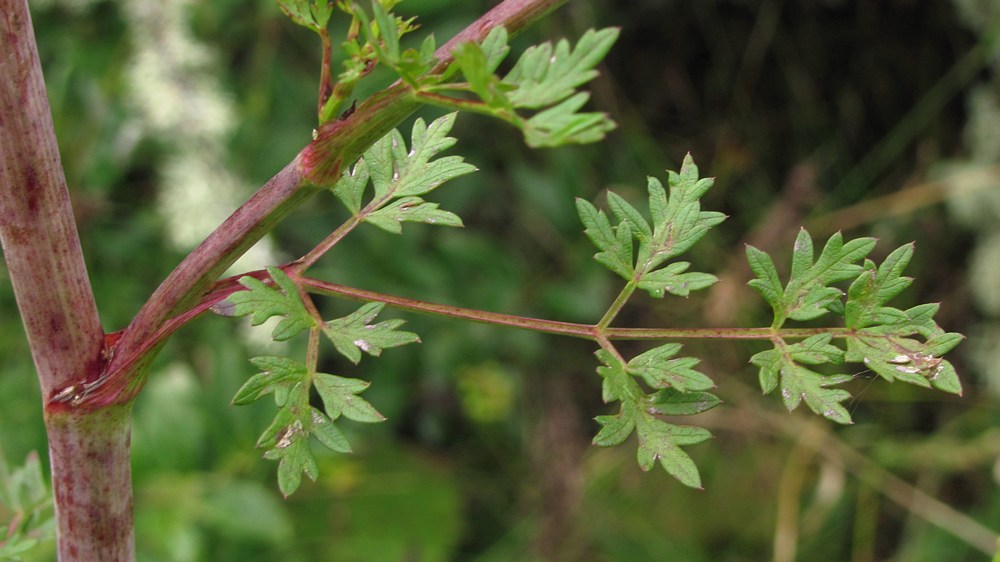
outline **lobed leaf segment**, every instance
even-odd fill
[[[278,410],[272,422],[257,441],[257,447],[265,449],[264,458],[278,461],[278,483],[283,495],[288,496],[300,486],[302,472],[315,481],[319,471],[307,439],[311,435],[322,445],[334,451],[346,453],[351,451],[349,443],[335,422],[342,416],[355,421],[368,423],[379,422],[385,419],[372,405],[358,395],[370,385],[366,381],[317,372],[315,355],[303,362],[285,357],[261,356],[250,360],[260,370],[239,389],[232,402],[237,405],[250,404],[272,393]],[[248,290],[234,293],[229,298],[233,316],[250,316],[252,325],[260,325],[272,316],[280,319],[272,332],[272,339],[286,341],[308,329],[312,338],[321,333],[334,344],[335,349],[354,363],[359,363],[363,352],[377,357],[383,349],[420,341],[415,333],[399,330],[403,320],[373,321],[384,307],[384,303],[369,303],[345,317],[324,321],[309,312],[312,303],[298,288],[294,280],[280,268],[268,268],[271,285],[247,276],[238,281]],[[322,410],[310,405],[310,393],[314,388],[326,409]]]
[[[36,453],[32,452],[27,457],[23,465],[12,467],[8,465],[3,450],[0,448],[0,512],[5,513],[7,521],[0,529],[0,560],[21,560],[23,556],[41,542],[51,540],[55,531],[52,494],[44,479],[42,466]]]
[[[461,219],[453,213],[439,209],[437,204],[426,202],[422,197],[447,181],[476,171],[475,167],[467,163],[459,156],[448,156],[434,160],[431,158],[454,145],[455,139],[448,136],[457,114],[452,112],[427,125],[419,118],[413,126],[409,150],[399,130],[394,130],[365,151],[364,156],[331,188],[332,192],[358,220],[367,222],[392,233],[400,233],[402,222],[418,222],[448,226],[463,226]],[[370,201],[362,208],[363,199],[370,182],[374,192]]]
[[[791,411],[804,402],[814,412],[839,423],[851,423],[851,417],[842,403],[852,397],[847,391],[836,387],[852,379],[852,375],[841,373],[824,375],[814,370],[817,365],[842,365],[846,362],[861,363],[887,381],[899,380],[920,386],[961,395],[961,385],[953,365],[940,357],[963,340],[961,334],[944,332],[933,319],[938,309],[938,304],[925,304],[902,310],[884,305],[911,284],[912,279],[901,275],[913,254],[913,243],[905,245],[893,251],[880,266],[865,257],[876,247],[874,238],[861,238],[845,242],[840,233],[833,235],[814,262],[813,240],[803,228],[795,240],[789,281],[782,287],[775,265],[767,254],[751,246],[746,249],[749,264],[756,277],[748,283],[760,292],[773,310],[772,349],[756,353],[750,360],[759,370],[760,385],[764,393],[769,393],[781,385],[781,395],[786,407]],[[845,326],[814,335],[798,343],[789,343],[780,330],[787,320],[812,320],[828,314],[843,317]],[[846,293],[832,284],[853,279]],[[844,350],[830,343],[835,337],[846,342]]]
[[[652,221],[648,222],[638,210],[613,192],[608,192],[608,205],[616,224],[604,212],[585,200],[577,199],[577,209],[587,236],[599,250],[594,258],[627,281],[625,286],[597,327],[599,331],[606,329],[637,288],[659,298],[667,293],[683,296],[713,284],[718,278],[707,273],[689,272],[690,262],[672,260],[683,253],[726,217],[721,213],[701,210],[700,199],[713,183],[712,178],[701,178],[692,157],[687,154],[679,172],[668,172],[669,195],[657,178],[649,177],[647,184],[649,208]],[[603,398],[605,402],[619,401],[622,405],[616,415],[595,418],[602,427],[592,442],[600,447],[621,444],[634,431],[638,437],[638,464],[644,470],[649,470],[658,462],[667,472],[688,486],[701,488],[701,480],[697,467],[682,447],[699,443],[711,437],[709,431],[698,427],[668,423],[660,415],[682,416],[700,413],[718,405],[721,401],[708,391],[716,387],[711,378],[694,368],[700,360],[690,357],[676,357],[682,346],[674,342],[661,345],[628,360],[624,359],[611,342],[604,336],[597,338],[601,348],[596,354],[602,365],[596,370],[603,380]]]
[[[494,74],[509,52],[507,31],[501,26],[494,28],[482,43],[464,43],[451,52],[454,61],[441,71],[433,71],[438,63],[434,35],[427,35],[416,48],[403,48],[401,41],[404,36],[416,30],[415,18],[404,19],[391,12],[401,0],[370,0],[371,15],[356,2],[337,0],[336,7],[350,17],[347,35],[340,48],[346,56],[342,63],[343,69],[334,83],[329,67],[332,57],[325,56],[321,76],[319,122],[324,123],[334,118],[361,79],[370,74],[380,64],[390,69],[412,88],[417,98],[428,104],[486,114],[504,120],[521,130],[528,145],[534,147],[550,147],[573,143],[590,143],[602,139],[615,125],[604,112],[580,112],[590,95],[576,89],[597,76],[596,66],[604,57],[618,36],[617,28],[587,31],[573,47],[564,39],[555,44],[548,42],[528,48],[504,77]],[[327,27],[333,12],[333,3],[323,0],[277,0],[279,6],[294,22],[319,34],[326,52],[331,48]],[[465,82],[452,81],[460,72]],[[470,94],[480,99],[468,99]]]
[[[453,51],[455,62],[442,78],[448,78],[458,69],[466,79],[465,83],[445,82],[423,84],[417,92],[429,103],[460,108],[493,116],[514,125],[521,130],[528,145],[532,147],[550,147],[573,143],[591,143],[602,139],[615,125],[605,113],[579,112],[589,99],[589,94],[576,90],[598,74],[594,67],[602,60],[618,37],[618,28],[587,31],[573,47],[564,39],[554,45],[549,42],[528,48],[503,78],[494,73],[509,52],[507,31],[501,26],[493,29],[482,43],[466,43]],[[479,99],[479,103],[469,103],[440,93],[474,93]],[[523,110],[533,111],[530,115],[523,114]]]
[[[750,358],[759,371],[760,386],[768,394],[780,385],[783,402],[790,411],[804,402],[813,412],[840,423],[851,423],[851,416],[843,404],[851,395],[839,386],[854,378],[850,374],[821,374],[816,366],[860,362],[889,382],[899,380],[960,395],[961,385],[952,364],[941,357],[961,341],[962,335],[944,332],[932,319],[939,305],[925,304],[902,310],[885,305],[913,281],[901,275],[913,254],[913,244],[904,245],[890,254],[880,266],[865,257],[876,247],[874,238],[861,238],[845,242],[839,233],[831,237],[817,258],[810,235],[803,228],[795,241],[789,278],[783,285],[771,257],[761,250],[748,245],[747,258],[756,278],[749,282],[772,308],[774,320],[767,336],[773,347]],[[594,258],[628,282],[596,329],[606,329],[635,289],[643,289],[656,298],[668,293],[681,296],[715,283],[714,275],[688,272],[689,262],[671,261],[726,217],[718,213],[701,211],[699,201],[713,181],[700,178],[689,154],[678,173],[669,173],[669,199],[658,179],[648,179],[650,223],[636,209],[614,193],[608,193],[608,204],[615,221],[587,201],[577,200],[578,211],[588,237],[599,250]],[[640,466],[647,471],[657,460],[669,473],[691,487],[701,486],[696,467],[681,447],[703,441],[710,436],[704,429],[669,424],[658,416],[698,414],[720,403],[709,391],[715,386],[710,378],[693,368],[699,360],[685,357],[676,358],[680,344],[665,344],[626,361],[606,338],[599,337],[599,374],[604,380],[604,401],[621,401],[619,414],[596,418],[602,427],[593,442],[605,447],[623,442],[634,431],[638,434]],[[808,335],[784,328],[787,321],[810,321],[831,313],[843,318],[843,326],[810,329]],[[846,292],[835,284],[852,280]],[[845,341],[843,348],[833,344],[834,339]]]
[[[308,331],[310,339],[306,361],[271,356],[254,358],[250,361],[260,370],[241,387],[232,401],[238,405],[250,404],[271,393],[279,410],[268,428],[261,435],[256,445],[265,450],[264,457],[278,462],[278,486],[287,497],[300,486],[302,473],[315,480],[318,470],[308,439],[311,435],[322,445],[336,452],[350,452],[350,445],[336,423],[340,417],[371,424],[385,419],[374,407],[358,395],[370,385],[365,381],[317,372],[318,341],[324,336],[340,354],[356,365],[365,353],[376,357],[384,350],[420,341],[416,333],[400,330],[403,320],[374,321],[386,304],[371,301],[347,316],[330,320],[321,319],[309,295],[301,288],[295,268],[267,268],[267,281],[244,275],[239,281],[245,290],[230,294],[225,305],[214,308],[231,316],[248,316],[255,327],[277,316],[271,335],[275,341],[286,341]],[[408,149],[401,134],[396,129],[375,143],[329,191],[351,212],[351,218],[297,265],[310,264],[357,225],[366,222],[393,233],[400,233],[402,222],[419,222],[449,226],[462,226],[461,218],[421,198],[447,181],[476,170],[457,156],[434,158],[456,142],[448,135],[456,117],[454,113],[440,117],[428,125],[419,118],[413,125]],[[323,411],[309,404],[313,389],[326,407]]]

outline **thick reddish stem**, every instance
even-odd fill
[[[319,128],[312,143],[304,148],[293,162],[280,172],[216,230],[175,269],[151,297],[121,337],[106,376],[123,383],[135,377],[127,373],[123,377],[118,371],[126,367],[140,351],[156,350],[147,343],[173,317],[192,307],[231,263],[312,194],[316,186],[330,185],[338,179],[343,165],[357,159],[365,149],[396,126],[420,106],[408,84],[398,82],[363,102],[349,118],[332,120]],[[505,0],[457,35],[437,51],[438,64],[431,72],[443,72],[452,58],[452,50],[463,42],[480,41],[496,26],[503,25],[513,34],[548,14],[568,0]],[[133,380],[129,387],[120,389],[127,396],[138,390],[142,382]]]
[[[55,500],[59,560],[133,561],[134,555],[129,448],[129,404],[98,411],[72,407],[49,408],[49,399],[68,386],[97,379],[101,373],[104,339],[83,258],[60,159],[26,0],[0,0],[0,235],[11,280],[46,404],[45,409]]]
[[[48,396],[71,381],[92,379],[99,374],[103,334],[85,265],[59,155],[26,0],[0,0],[0,241],[44,396]]]
[[[124,562],[135,560],[133,524],[130,442],[130,403],[90,412],[50,413],[46,415],[58,530],[58,554],[60,562],[81,561]]]

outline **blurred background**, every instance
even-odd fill
[[[248,357],[283,351],[242,321],[206,316],[173,337],[135,407],[134,476],[139,559],[146,561],[230,560],[431,561],[457,560],[896,561],[987,560],[1000,526],[1000,402],[1000,4],[994,0],[634,0],[628,3],[575,0],[513,43],[515,51],[541,39],[580,36],[588,27],[621,26],[621,37],[592,85],[592,107],[609,112],[620,126],[603,144],[529,152],[516,131],[480,116],[462,116],[455,127],[456,149],[482,171],[444,186],[431,197],[466,220],[461,231],[409,225],[400,238],[369,227],[352,234],[312,271],[318,278],[425,300],[567,321],[595,323],[621,285],[595,261],[574,210],[573,197],[600,200],[608,189],[642,204],[647,174],[664,178],[690,150],[704,175],[718,178],[702,205],[731,215],[689,254],[696,268],[720,275],[718,286],[687,299],[637,297],[618,323],[631,326],[768,326],[768,308],[745,287],[744,242],[766,249],[785,263],[799,225],[822,241],[835,231],[880,237],[875,259],[915,239],[914,284],[894,305],[940,302],[939,324],[969,337],[951,356],[966,386],[962,398],[879,380],[852,364],[853,426],[840,427],[801,412],[788,414],[775,396],[762,397],[748,359],[763,344],[687,342],[686,349],[718,383],[724,405],[692,421],[710,428],[716,439],[689,449],[702,471],[705,491],[687,489],[661,471],[640,472],[633,442],[607,451],[590,446],[603,406],[592,344],[397,312],[424,341],[353,365],[325,349],[322,370],[374,381],[365,397],[390,419],[376,426],[341,423],[356,452],[348,457],[317,450],[322,475],[286,501],[277,492],[274,463],[262,459],[253,445],[275,411],[268,401],[242,408],[229,405],[234,392],[254,371]],[[187,251],[309,142],[314,121],[320,45],[309,31],[293,26],[270,0],[32,0],[36,31],[66,170],[105,330],[120,330]],[[0,446],[13,465],[36,449],[47,464],[38,390],[9,282],[0,265]],[[295,214],[238,266],[244,269],[295,259],[347,218],[333,197],[321,196]],[[406,0],[396,11],[414,16],[442,42],[495,3],[478,0]],[[356,304],[322,301],[329,317],[352,311]],[[362,98],[389,81],[378,73],[357,94]],[[34,550],[32,559],[51,559],[49,546]]]

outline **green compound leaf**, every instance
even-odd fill
[[[666,260],[681,254],[686,251],[704,236],[710,228],[724,221],[726,217],[723,213],[700,210],[700,199],[714,184],[714,178],[699,178],[699,172],[691,155],[686,154],[679,172],[668,171],[669,197],[658,179],[652,177],[648,178],[648,189],[653,227],[652,238],[646,251],[640,250],[640,259],[646,262],[645,269],[650,270]]]
[[[706,234],[708,230],[727,218],[721,213],[701,210],[699,200],[713,184],[712,178],[699,178],[697,167],[689,153],[684,160],[680,172],[669,172],[669,197],[661,182],[653,177],[648,178],[649,207],[652,223],[646,220],[640,211],[616,194],[608,192],[608,205],[619,225],[613,227],[608,217],[588,202],[578,199],[577,208],[581,221],[586,228],[585,233],[600,251],[595,259],[627,280],[635,282],[637,287],[658,298],[667,293],[686,297],[691,291],[705,288],[717,282],[715,275],[686,271],[691,265],[687,262],[664,263],[686,251]],[[638,251],[634,251],[634,242],[638,242]]]
[[[466,163],[458,156],[445,157],[431,162],[430,158],[456,144],[456,139],[446,136],[453,126],[457,113],[452,113],[441,117],[427,126],[421,118],[416,121],[411,132],[411,147],[408,151],[399,130],[394,130],[374,144],[364,155],[375,192],[375,199],[422,195],[428,193],[448,180],[477,171],[475,167]]]
[[[629,361],[626,367],[627,372],[633,375],[641,377],[647,384],[656,389],[671,388],[681,392],[706,390],[714,388],[715,384],[709,377],[692,368],[700,362],[698,358],[686,357],[671,359],[681,348],[681,344],[671,343],[657,347],[638,356]]]
[[[280,268],[268,267],[267,271],[276,286],[270,286],[250,276],[242,277],[238,282],[249,290],[236,292],[229,296],[227,300],[233,305],[230,313],[235,316],[251,315],[251,324],[257,326],[274,316],[283,316],[272,332],[272,338],[276,341],[285,341],[306,330],[315,326],[316,322],[305,308],[295,284]]]
[[[266,449],[263,458],[279,461],[278,472],[279,487],[285,498],[295,492],[301,483],[301,475],[304,471],[314,482],[318,475],[318,468],[308,443],[308,438],[312,424],[311,411],[308,401],[308,383],[298,383],[293,386],[289,393],[288,400],[278,411],[274,419],[258,440],[257,447]]]
[[[278,7],[296,24],[310,29],[317,33],[326,28],[330,17],[333,12],[333,3],[326,0],[277,0]]]
[[[775,348],[754,354],[750,362],[758,367],[761,388],[765,394],[774,390],[780,382],[783,402],[790,411],[798,407],[803,399],[813,412],[839,423],[851,424],[851,417],[841,403],[851,397],[845,390],[829,388],[851,380],[851,375],[823,375],[803,365],[840,364],[844,363],[844,351],[830,343],[833,334],[819,334],[792,345],[780,340],[775,343]]]
[[[375,324],[371,323],[384,307],[384,303],[367,303],[351,314],[345,317],[324,322],[321,328],[323,332],[340,353],[356,364],[360,361],[363,351],[373,356],[379,356],[384,349],[421,341],[415,333],[397,330],[405,321],[397,319],[389,320]]]
[[[426,202],[422,198],[410,196],[399,199],[382,208],[375,211],[367,216],[365,220],[370,223],[391,233],[398,234],[402,231],[401,222],[415,222],[445,226],[460,227],[464,226],[461,218],[453,213],[438,208],[438,204]]]
[[[314,384],[331,419],[335,420],[341,415],[358,422],[372,423],[384,421],[386,418],[381,414],[368,402],[356,395],[367,389],[370,383],[362,380],[321,373],[315,373],[314,378]]]
[[[279,487],[286,498],[300,486],[303,472],[313,480],[317,477],[318,469],[307,439],[311,434],[324,446],[336,452],[351,453],[350,444],[333,421],[342,416],[360,422],[379,422],[385,419],[372,405],[356,395],[368,388],[369,382],[322,373],[312,372],[306,364],[285,357],[257,357],[251,361],[262,371],[249,379],[237,393],[232,402],[242,405],[250,403],[269,393],[274,393],[278,409],[273,420],[258,438],[257,447],[265,449],[264,458],[279,461],[278,474]],[[309,390],[314,385],[327,411],[324,412],[309,405]]]
[[[587,144],[602,140],[608,132],[614,129],[616,125],[605,113],[577,113],[589,99],[589,94],[581,92],[552,107],[539,112],[520,124],[525,137],[526,144],[533,148],[555,147],[570,144]]]
[[[875,238],[859,238],[845,243],[840,232],[831,236],[818,259],[813,263],[813,242],[807,231],[801,229],[794,244],[791,274],[788,284],[782,289],[772,261],[766,254],[751,246],[747,246],[747,256],[751,269],[758,277],[748,284],[757,289],[771,306],[774,314],[773,328],[780,328],[787,319],[798,320],[811,320],[839,307],[843,291],[829,284],[853,278],[864,268],[858,263],[875,247]]]
[[[420,196],[432,191],[447,181],[476,171],[475,167],[466,163],[460,156],[448,156],[433,160],[434,156],[454,145],[457,139],[447,136],[454,123],[456,114],[451,112],[428,125],[421,119],[417,119],[412,129],[410,150],[398,130],[393,130],[367,150],[354,167],[346,171],[331,190],[352,214],[391,232],[398,233],[401,229],[399,222],[405,221],[458,226],[462,226],[461,219],[452,213],[438,209],[436,204],[426,203]],[[364,195],[369,181],[374,185],[374,197],[367,207],[362,208]]]
[[[264,356],[251,358],[251,361],[261,372],[251,377],[237,392],[232,401],[235,405],[245,405],[253,402],[265,395],[271,393],[276,393],[276,399],[279,406],[286,402],[288,392],[292,386],[306,380],[308,376],[308,370],[305,364],[285,357]]]
[[[860,329],[847,337],[847,360],[861,362],[887,381],[899,380],[923,387],[932,387],[943,391],[960,395],[962,391],[961,383],[952,364],[941,357],[965,339],[961,334],[945,332],[935,325],[933,332],[926,328],[926,318],[932,318],[938,307],[932,304],[915,307],[902,312],[904,319],[894,323]],[[922,341],[913,337],[919,334],[927,339]]]
[[[716,407],[722,402],[718,397],[710,393],[693,391],[684,392],[671,388],[667,388],[650,395],[647,399],[648,410],[657,414],[677,416],[698,414]]]
[[[688,454],[681,449],[681,445],[693,445],[711,438],[710,432],[702,428],[669,424],[651,416],[643,416],[636,424],[639,443],[637,458],[640,468],[645,471],[650,470],[657,461],[671,475],[687,486],[700,489],[702,486],[699,472],[695,464]]]
[[[912,257],[914,248],[912,243],[897,248],[878,266],[870,260],[866,260],[862,271],[848,289],[848,300],[844,306],[845,324],[853,330],[847,339],[847,360],[861,362],[887,381],[899,380],[922,387],[932,387],[955,394],[961,394],[962,388],[954,367],[941,357],[964,339],[960,334],[944,332],[933,319],[938,309],[936,304],[919,305],[906,311],[884,305],[912,283],[912,279],[901,275]],[[921,336],[922,341],[912,336]]]
[[[912,279],[901,275],[913,254],[913,244],[908,244],[895,249],[880,266],[865,257],[874,247],[875,239],[865,238],[844,242],[839,233],[832,236],[814,263],[813,242],[805,230],[801,230],[795,242],[789,283],[783,288],[771,258],[759,249],[747,246],[747,255],[750,266],[757,278],[748,283],[762,294],[774,312],[773,328],[780,328],[786,319],[803,320],[812,319],[831,311],[844,316],[846,328],[813,336],[799,343],[789,345],[776,332],[774,349],[755,354],[750,362],[759,367],[760,388],[767,394],[780,385],[783,401],[790,411],[803,401],[815,412],[840,423],[850,423],[850,416],[841,403],[851,396],[844,390],[831,388],[852,378],[846,375],[825,376],[803,365],[840,364],[846,361],[861,363],[888,381],[900,380],[916,385],[961,394],[961,384],[953,366],[940,357],[964,339],[960,334],[944,332],[933,319],[938,307],[934,304],[920,305],[905,311],[885,305],[912,283]],[[854,278],[842,302],[843,292],[830,284]],[[835,334],[846,341],[846,351],[830,343]]]
[[[597,71],[593,69],[605,56],[619,35],[618,28],[607,28],[599,31],[589,30],[581,37],[573,49],[565,39],[561,40],[554,46],[548,42],[527,49],[504,79],[504,83],[517,87],[506,96],[515,107],[536,108],[546,107],[572,96],[576,88],[597,76]]]
[[[602,365],[596,370],[604,381],[604,398],[606,402],[621,400],[621,406],[618,414],[611,416],[599,416],[595,419],[602,426],[592,442],[599,446],[612,446],[624,442],[633,431],[637,431],[639,439],[637,458],[640,467],[647,471],[658,462],[670,474],[688,486],[700,488],[701,482],[697,467],[681,447],[699,443],[712,436],[706,429],[670,424],[657,418],[656,414],[666,413],[685,414],[704,411],[714,406],[719,400],[710,394],[699,392],[685,393],[675,388],[646,396],[629,372],[635,366],[638,376],[645,378],[643,373],[654,371],[653,366],[667,365],[675,371],[688,370],[692,363],[685,359],[669,360],[681,347],[676,344],[668,344],[632,359],[627,366],[618,358],[607,350],[601,349],[596,354]],[[696,374],[699,380],[705,375]]]
[[[597,75],[594,66],[603,59],[618,36],[618,30],[613,28],[586,32],[573,49],[565,39],[554,45],[547,43],[530,47],[502,80],[493,72],[508,53],[506,29],[494,28],[482,43],[460,45],[454,52],[455,62],[441,78],[447,79],[460,69],[467,83],[429,84],[428,91],[452,90],[475,93],[481,101],[470,106],[466,100],[438,95],[428,98],[429,102],[444,105],[454,104],[502,119],[522,130],[527,144],[532,147],[551,147],[574,143],[591,143],[601,139],[616,126],[604,113],[579,111],[589,99],[589,95],[576,89]],[[532,115],[519,115],[518,109],[534,111]]]

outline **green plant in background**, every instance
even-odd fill
[[[494,116],[520,129],[531,147],[597,142],[614,126],[604,113],[581,112],[589,97],[576,89],[590,80],[618,34],[614,29],[586,32],[573,47],[567,41],[530,47],[503,76],[496,74],[508,53],[507,36],[562,2],[509,0],[439,50],[430,36],[416,49],[403,49],[399,40],[416,26],[392,13],[395,0],[372,2],[370,15],[354,2],[297,1],[278,2],[294,22],[319,33],[323,48],[317,127],[312,144],[218,229],[173,272],[125,331],[104,337],[90,310],[85,271],[57,278],[66,297],[55,303],[34,301],[31,284],[52,273],[28,258],[35,245],[56,238],[72,257],[76,241],[67,205],[62,207],[62,230],[40,223],[38,237],[24,236],[25,221],[36,217],[39,202],[18,189],[46,184],[44,203],[56,207],[64,188],[44,160],[22,152],[30,146],[52,147],[50,140],[12,145],[28,135],[52,136],[29,120],[6,125],[3,158],[18,165],[3,175],[4,246],[39,371],[52,447],[57,504],[81,509],[59,511],[60,557],[67,559],[130,559],[133,555],[128,464],[129,408],[142,387],[153,356],[172,333],[205,311],[250,318],[254,325],[279,316],[271,337],[282,342],[308,332],[304,360],[269,355],[252,359],[259,372],[247,381],[232,401],[245,405],[271,393],[279,410],[256,444],[278,465],[278,486],[286,496],[300,487],[302,473],[315,480],[319,471],[308,437],[339,453],[351,448],[339,425],[342,419],[375,423],[385,418],[361,396],[368,382],[319,371],[319,351],[324,338],[352,363],[386,349],[418,341],[416,334],[400,330],[401,320],[375,321],[385,306],[592,340],[596,345],[605,402],[621,402],[617,414],[600,416],[595,445],[616,445],[637,433],[639,466],[647,470],[657,463],[687,486],[701,487],[699,472],[683,447],[709,439],[707,429],[672,423],[663,417],[696,415],[717,405],[713,380],[695,368],[699,360],[678,355],[682,346],[671,342],[628,358],[615,342],[630,339],[757,339],[770,341],[774,348],[752,356],[765,394],[778,388],[789,411],[804,403],[816,413],[840,423],[851,422],[843,403],[850,394],[836,387],[852,377],[819,372],[817,365],[859,362],[885,378],[960,394],[962,388],[950,363],[940,357],[962,339],[939,328],[933,319],[937,305],[921,305],[902,311],[886,304],[910,283],[901,274],[913,251],[904,245],[879,265],[867,259],[875,240],[863,238],[846,242],[834,234],[814,262],[813,242],[804,229],[796,239],[789,281],[783,285],[769,255],[749,246],[746,253],[757,279],[751,282],[773,309],[774,321],[769,328],[686,329],[626,328],[611,326],[638,288],[654,297],[684,296],[715,283],[714,275],[689,271],[690,262],[676,260],[725,216],[701,209],[700,199],[711,186],[688,156],[666,183],[649,178],[648,219],[624,198],[609,192],[610,217],[588,201],[576,201],[586,234],[599,250],[595,259],[625,280],[625,285],[598,323],[583,325],[458,308],[341,286],[306,276],[308,269],[356,227],[366,222],[398,235],[404,222],[462,227],[460,217],[423,198],[445,182],[475,171],[462,157],[439,155],[453,146],[454,112],[429,123],[417,119],[408,141],[393,127],[422,104]],[[319,191],[329,191],[347,207],[351,217],[297,261],[218,281],[228,265],[293,209]],[[379,64],[393,70],[401,80],[359,104],[344,108],[357,83]],[[338,10],[349,17],[343,72],[334,83],[328,21]],[[324,320],[312,295],[337,295],[367,302],[341,319]],[[31,40],[24,3],[4,1],[8,32]],[[112,469],[98,478],[96,463],[75,468],[74,479],[64,479],[64,472],[87,447],[102,451],[93,460]],[[1,53],[4,63],[37,72],[37,63],[14,45]],[[786,321],[812,321],[828,314],[844,318],[843,326],[788,328]],[[64,322],[69,311],[82,318],[53,333],[32,325],[41,316]],[[64,332],[71,334],[70,358],[46,358]],[[68,518],[101,513],[94,518],[72,530]],[[4,111],[13,111],[14,88],[4,89]],[[103,487],[116,492],[101,499],[84,491]]]
[[[54,535],[54,520],[52,514],[52,499],[42,473],[42,468],[37,455],[32,452],[25,461],[24,465],[11,469],[0,449],[0,519],[7,522],[0,531],[0,560],[14,560],[33,548],[41,541],[51,540]]]

